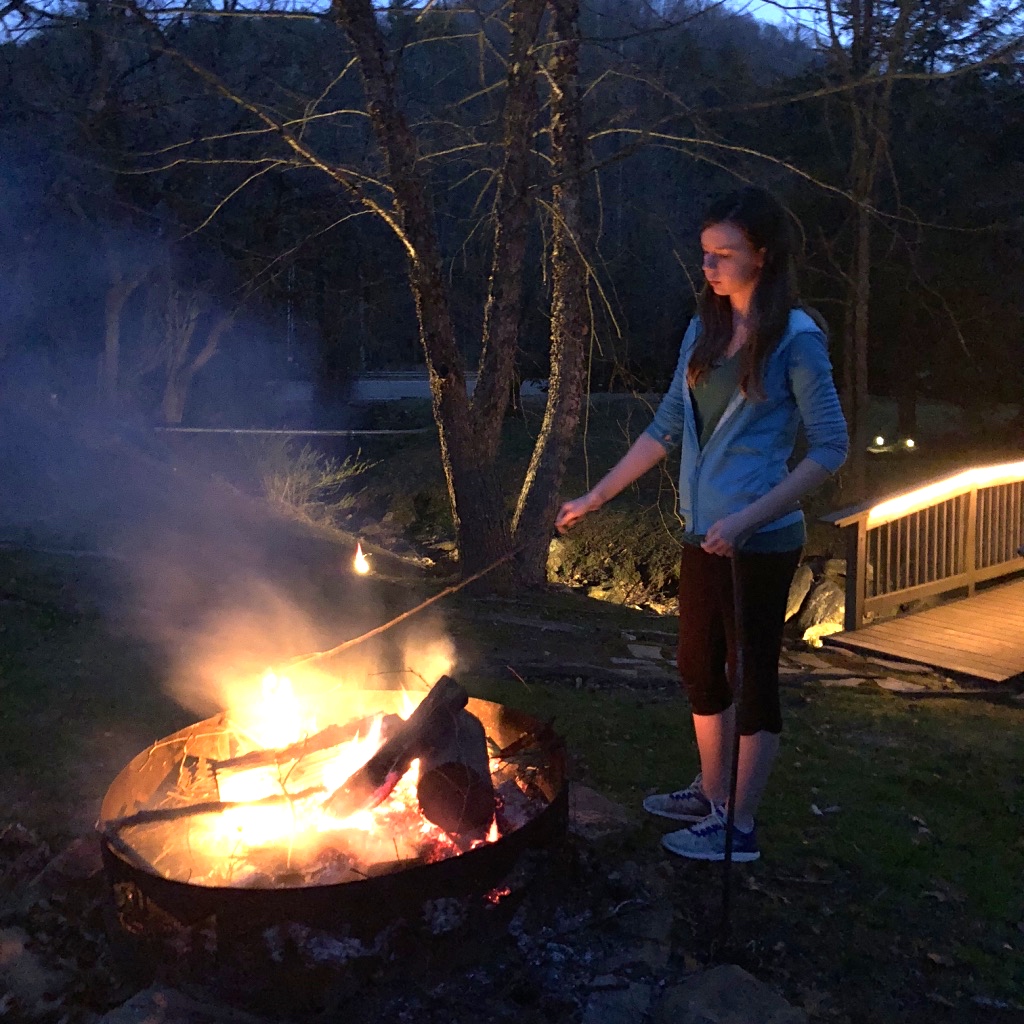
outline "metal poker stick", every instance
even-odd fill
[[[735,658],[732,685],[735,712],[731,754],[722,886],[722,902],[719,929],[719,943],[724,946],[730,937],[731,927],[731,892],[733,844],[740,747],[740,712],[745,673],[745,651],[746,639],[745,618],[738,540],[730,559],[733,599]]]

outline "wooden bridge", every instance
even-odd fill
[[[977,678],[1000,682],[1024,674],[1024,465],[1024,461],[971,469],[871,504],[844,509],[823,518],[847,532],[846,610],[844,631],[825,637],[825,642],[866,653],[894,657]],[[955,599],[913,613],[913,603],[939,597]]]

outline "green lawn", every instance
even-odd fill
[[[832,689],[813,683],[784,686],[786,728],[782,755],[761,814],[762,861],[740,868],[734,927],[750,970],[775,982],[800,1005],[820,1005],[822,1020],[900,1020],[908,990],[921,1006],[984,1000],[1024,1005],[1024,741],[1024,703],[1008,695],[994,700],[901,697],[868,688]],[[0,551],[0,794],[0,826],[13,819],[35,829],[57,846],[90,828],[107,785],[119,769],[150,742],[198,718],[163,695],[164,655],[126,633],[116,615],[90,597],[104,593],[104,577],[90,562]],[[540,674],[522,680],[456,671],[472,695],[508,703],[554,722],[569,744],[575,778],[636,811],[645,792],[690,781],[697,762],[685,704],[672,688],[581,685]],[[518,605],[518,615],[586,625],[589,658],[606,656],[623,629],[672,629],[674,622],[563,593],[534,596]],[[706,951],[721,892],[718,867],[672,860],[677,954]],[[464,595],[445,604],[445,620],[456,644],[502,652],[579,641],[578,635],[546,633],[543,644]],[[600,846],[610,865],[629,859],[649,871],[664,863],[658,823],[636,812],[634,828]],[[436,582],[420,581],[398,591],[396,610],[415,604],[423,587],[438,589]]]

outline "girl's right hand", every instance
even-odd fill
[[[582,496],[564,503],[556,516],[555,527],[559,534],[563,534],[587,514],[601,507],[603,503],[592,491]]]

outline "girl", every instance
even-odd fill
[[[653,814],[693,825],[663,836],[663,845],[674,854],[701,860],[724,860],[728,789],[734,729],[740,736],[732,858],[742,862],[760,857],[754,818],[779,746],[781,722],[778,688],[778,662],[787,596],[806,535],[799,500],[840,468],[847,454],[847,431],[833,382],[825,335],[816,317],[799,305],[789,228],[783,207],[765,190],[748,186],[711,204],[701,232],[705,286],[684,337],[674,378],[649,428],[591,491],[562,505],[555,523],[561,533],[619,493],[681,443],[680,513],[685,523],[680,567],[678,669],[691,706],[701,769],[689,787],[645,798],[644,808]],[[742,706],[734,707],[729,683],[735,662],[731,556],[738,552],[745,632]],[[801,421],[808,441],[807,454],[791,471],[787,468]]]

